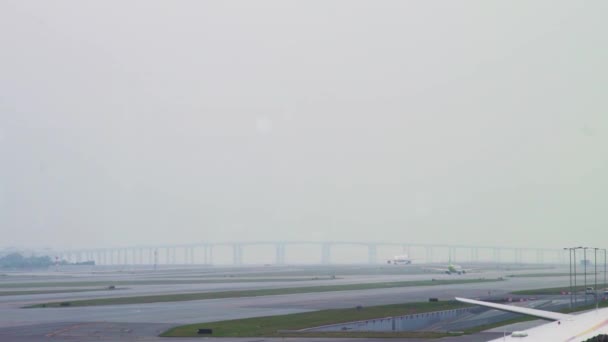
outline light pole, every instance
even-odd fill
[[[586,251],[588,248],[589,247],[584,247],[583,249],[584,255],[583,259],[584,273],[584,292],[585,306],[587,303],[587,262]]]
[[[593,248],[594,250],[594,297],[596,305],[596,309],[597,309],[599,304],[598,305],[597,288],[597,250],[600,248]]]
[[[572,248],[572,272],[574,272],[574,288],[573,286],[572,291],[574,294],[574,306],[577,306],[578,304],[578,299],[576,295],[576,248]]]
[[[571,248],[573,252],[573,263],[574,283],[574,293],[575,307],[578,303],[577,296],[577,274],[576,265],[577,261],[576,256],[576,250],[579,249],[583,249],[582,245],[578,247],[575,247]]]
[[[576,266],[577,259],[576,258],[576,250],[584,247],[568,247],[563,249],[569,251],[569,272],[570,292],[570,302],[572,307],[577,305],[577,284],[576,277],[577,273]],[[572,279],[574,275],[574,280]],[[574,304],[572,303],[574,299]]]
[[[572,260],[573,259],[572,256],[573,248],[563,248],[564,250],[568,250],[569,254],[569,279],[570,299],[570,308],[574,307],[573,306],[573,291],[572,272],[572,267],[573,269]]]
[[[599,249],[602,250],[604,254],[604,274],[603,289],[602,291],[605,291],[607,287],[606,280],[606,254],[607,250],[608,249],[604,248]]]

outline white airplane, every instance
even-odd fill
[[[574,315],[535,309],[487,302],[456,297],[455,299],[461,302],[477,305],[499,310],[531,316],[547,320],[554,321],[530,329],[513,332],[511,335],[492,340],[496,342],[501,341],[542,342],[546,341],[583,342],[591,338],[604,334],[608,334],[608,308],[600,309]]]
[[[412,264],[413,259],[409,258],[408,255],[396,255],[391,259],[387,260],[388,265],[389,264],[398,265],[405,265]]]

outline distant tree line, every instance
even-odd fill
[[[0,268],[18,269],[39,268],[46,268],[52,265],[53,263],[51,258],[47,256],[38,256],[25,257],[19,253],[12,253],[7,255],[0,257]]]

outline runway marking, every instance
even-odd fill
[[[74,329],[81,326],[93,324],[94,323],[80,323],[78,324],[77,324],[52,332],[45,335],[47,337],[53,337],[57,335]]]

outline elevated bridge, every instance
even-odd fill
[[[351,246],[356,248],[357,253],[370,264],[385,263],[385,258],[392,256],[385,252],[382,259],[378,258],[380,249],[399,249],[421,263],[447,262],[474,263],[482,262],[501,263],[568,264],[567,251],[560,249],[536,248],[523,248],[450,244],[428,244],[397,242],[324,241],[279,241],[265,240],[259,241],[203,242],[187,244],[166,244],[112,248],[74,249],[55,251],[53,257],[72,262],[95,261],[96,264],[106,265],[151,264],[214,264],[214,256],[219,248],[231,250],[231,263],[235,265],[252,264],[246,257],[246,249],[270,248],[274,255],[274,263],[280,265],[297,262],[296,258],[289,258],[289,250],[297,246],[308,246],[308,250],[318,253],[318,259],[309,263],[316,263],[326,265],[332,264],[332,259],[338,255],[337,247]]]

